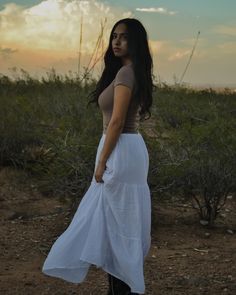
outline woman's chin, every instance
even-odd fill
[[[122,53],[120,52],[114,52],[114,55],[117,56],[122,56]]]

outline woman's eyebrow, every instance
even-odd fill
[[[124,32],[126,33],[120,33],[120,35],[128,35],[128,33]],[[119,33],[113,32],[113,36],[114,34],[118,34],[119,36]]]

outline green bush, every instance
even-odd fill
[[[15,80],[5,76],[0,76],[0,115],[1,119],[0,132],[0,165],[14,165],[25,170],[38,179],[39,187],[44,193],[64,195],[81,196],[82,191],[87,187],[92,177],[98,141],[102,133],[102,116],[100,110],[93,105],[87,108],[88,94],[94,89],[96,81],[88,78],[83,81],[78,77],[59,75],[53,70],[40,80],[33,78],[25,71],[21,69],[21,76],[15,72]],[[192,198],[194,208],[198,210],[201,219],[207,220],[209,224],[213,223],[225,202],[228,194],[235,191],[235,170],[236,164],[235,154],[236,146],[235,129],[236,95],[227,90],[219,94],[211,89],[197,91],[184,87],[170,86],[163,84],[158,86],[154,96],[151,119],[139,125],[148,147],[150,163],[149,176],[148,180],[153,197],[168,197],[180,195]]]
[[[78,79],[68,79],[68,76],[64,80],[52,71],[51,75],[48,75],[48,79],[43,78],[42,81],[33,80],[28,77],[24,80],[18,78],[15,80],[11,80],[4,75],[0,80],[0,102],[2,107],[0,109],[1,122],[0,129],[0,165],[13,165],[26,170],[39,178],[40,189],[45,193],[70,194],[80,194],[80,189],[84,188],[91,176],[93,164],[90,159],[95,157],[98,138],[102,132],[101,128],[102,124],[102,120],[101,116],[94,106],[87,108],[87,96],[93,86],[92,82],[90,87],[82,86]]]
[[[158,126],[157,137],[152,144],[152,170],[151,181],[154,192],[164,195],[183,195],[188,197],[193,196],[193,207],[198,209],[200,218],[206,220],[211,226],[225,202],[228,194],[235,191],[236,168],[236,143],[235,128],[236,123],[233,110],[235,110],[235,95],[226,92],[225,95],[215,93],[211,91],[199,92],[187,91],[187,89],[179,89],[171,93],[168,88],[166,95],[161,88],[156,103],[157,106],[155,115],[158,119]]]

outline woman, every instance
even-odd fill
[[[84,280],[91,264],[101,268],[108,273],[109,287],[108,295],[144,294],[145,288],[143,269],[144,260],[149,250],[151,243],[151,197],[147,180],[149,165],[149,157],[145,142],[138,130],[139,120],[145,119],[145,114],[150,112],[149,108],[152,104],[152,59],[149,50],[146,31],[140,21],[130,18],[126,18],[119,21],[113,26],[110,36],[109,45],[104,57],[105,68],[94,92],[92,92],[93,98],[89,103],[96,102],[102,112],[103,118],[103,132],[98,145],[96,156],[94,172],[90,186],[81,201],[72,221],[67,229],[56,241],[52,247],[43,267],[43,272],[48,275],[58,277],[74,283],[79,283]]]

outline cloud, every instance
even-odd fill
[[[159,41],[155,40],[149,39],[149,46],[152,53],[152,54],[156,55],[154,54],[159,54],[159,51],[160,53],[163,49],[164,47],[165,49],[167,45],[168,47],[168,41],[162,40]]]
[[[169,11],[165,8],[160,7],[152,8],[154,7],[150,7],[148,8],[136,8],[136,11],[147,12],[149,13],[152,12],[168,15],[174,15],[178,13],[177,11]]]
[[[219,25],[213,28],[213,32],[220,34],[231,36],[236,36],[236,26],[235,26]]]
[[[28,8],[12,3],[6,4],[0,12],[0,20],[1,42],[3,44],[15,43],[27,49],[41,49],[58,51],[77,52],[79,47],[80,29],[82,17],[83,14],[83,29],[82,52],[87,53],[93,51],[101,29],[101,21],[107,20],[104,31],[104,40],[108,40],[111,27],[116,21],[122,17],[130,17],[132,13],[117,8],[113,11],[110,6],[95,0],[86,1],[84,0],[44,0],[38,4]]]
[[[220,49],[220,51],[225,53],[226,54],[234,54],[235,56],[236,52],[236,42],[227,42],[220,44],[216,47]]]
[[[98,49],[97,54],[91,63],[100,58],[100,61],[94,69],[95,73],[103,66],[103,62],[102,58],[108,44],[110,31],[116,21],[122,18],[129,17],[134,17],[133,13],[120,7],[113,8],[99,0],[42,0],[39,4],[29,7],[18,4],[22,1],[12,1],[16,3],[6,3],[0,11],[0,37],[2,49],[0,52],[0,71],[7,72],[9,67],[17,66],[25,68],[30,71],[44,72],[45,68],[56,67],[65,72],[69,69],[73,71],[78,71],[78,55],[80,40],[80,30],[83,17],[81,59],[81,70],[88,65],[95,48],[98,38],[101,32],[101,23],[104,23],[102,46]],[[17,54],[12,54],[15,52],[13,48],[17,48]]]
[[[18,51],[17,49],[7,48],[9,47],[4,48],[0,47],[0,56],[1,56],[5,59],[7,59],[11,57],[11,55]]]
[[[196,38],[190,37],[191,38],[187,38],[179,39],[178,41],[179,43],[186,46],[190,46],[192,47],[196,41]],[[203,45],[205,46],[207,44],[208,40],[205,38],[198,37],[198,45],[196,46]]]
[[[186,56],[187,54],[189,57],[191,50],[180,50],[176,52],[168,57],[168,60],[171,61],[179,60]]]

